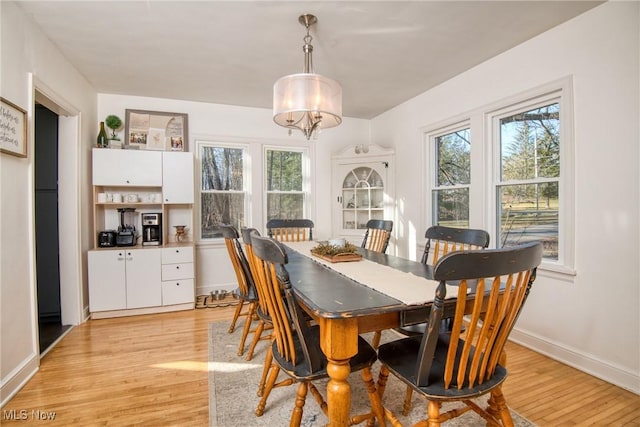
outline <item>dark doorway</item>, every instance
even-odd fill
[[[44,353],[70,326],[63,326],[61,319],[60,279],[59,260],[58,193],[58,115],[41,105],[37,104],[35,110],[35,148],[34,152],[35,166],[35,211],[37,294],[40,354]]]

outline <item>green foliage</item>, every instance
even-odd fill
[[[118,130],[122,125],[122,121],[118,116],[112,115],[108,115],[105,120],[105,125],[112,130],[111,139],[114,140],[119,140],[119,139],[116,134],[116,130]]]
[[[358,247],[348,242],[347,241],[344,247],[339,247],[331,245],[327,243],[321,243],[317,246],[312,249],[312,252],[319,255],[332,256],[343,254],[352,254],[357,252]]]

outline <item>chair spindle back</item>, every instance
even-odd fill
[[[490,238],[489,234],[484,230],[479,229],[457,228],[441,226],[433,226],[428,228],[425,234],[426,242],[421,262],[425,264],[435,265],[441,257],[452,252],[467,250],[474,250],[487,248],[489,244]]]
[[[270,219],[267,223],[268,236],[277,240],[286,242],[307,241],[313,240],[313,233],[314,223],[308,219]]]
[[[470,388],[490,379],[503,354],[504,346],[527,297],[542,257],[542,245],[537,241],[520,246],[502,249],[455,252],[442,257],[434,268],[434,278],[440,281],[429,320],[429,326],[423,336],[416,374],[419,386],[428,386],[431,363],[439,341],[448,341],[444,380],[445,388]],[[439,326],[442,318],[444,300],[446,296],[446,286],[457,286],[457,299],[452,329],[449,333],[439,334]],[[462,338],[463,319],[467,315],[466,337]],[[473,307],[470,314],[467,307]]]
[[[368,221],[366,226],[367,228],[361,247],[376,252],[385,253],[387,249],[393,227],[393,221],[389,220],[379,220],[373,219]]]

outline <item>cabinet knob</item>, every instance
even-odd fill
[[[177,284],[176,282],[176,286],[179,286],[180,285],[179,281]]]
[[[179,269],[181,267],[177,266],[176,265],[176,269]]]
[[[180,252],[179,249],[176,249],[176,253],[179,253]]]
[[[131,182],[128,180],[126,180],[126,183],[128,184]]]

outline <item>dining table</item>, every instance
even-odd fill
[[[393,328],[403,325],[425,322],[428,318],[438,282],[433,280],[433,266],[391,255],[383,254],[358,248],[356,252],[362,256],[361,260],[348,262],[335,262],[313,255],[311,251],[319,242],[307,241],[303,242],[283,242],[287,250],[288,262],[286,266],[293,289],[300,304],[320,326],[321,348],[328,361],[327,370],[330,379],[327,384],[326,397],[328,408],[329,427],[349,426],[351,399],[351,388],[348,381],[350,373],[349,361],[357,352],[359,334]],[[451,305],[445,304],[445,316],[454,309],[455,299]],[[385,425],[384,420],[380,420],[380,425]],[[452,291],[449,295],[457,295]]]

